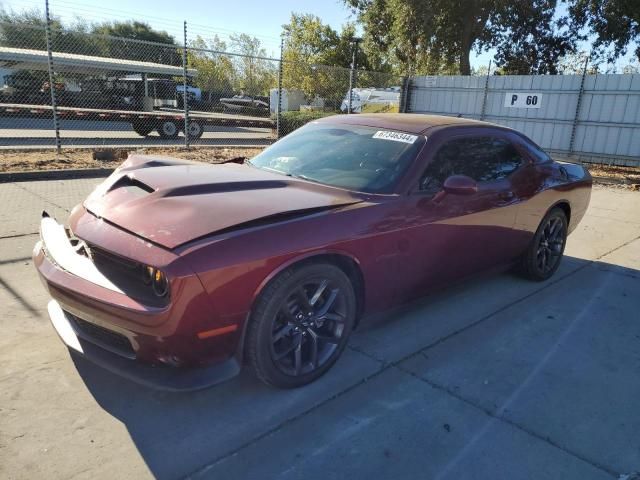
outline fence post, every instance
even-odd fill
[[[187,53],[187,22],[185,19],[184,24],[184,36],[183,59],[183,97],[184,119],[184,136],[185,148],[189,150],[189,111],[188,102],[187,79],[187,75],[188,71],[187,64],[188,60]]]
[[[584,86],[588,64],[590,60],[590,54],[586,59],[582,74],[579,92],[578,91],[578,96],[574,118],[572,126],[572,130],[570,140],[569,149],[569,153],[570,157],[573,153],[574,149],[575,138],[577,129],[578,120],[580,112],[583,94],[584,90]]]
[[[352,59],[349,80],[349,93],[348,108],[347,113],[350,114],[352,113],[352,108],[353,90],[356,81],[355,76],[357,56],[358,45],[361,40],[360,38],[353,38],[353,46]]]
[[[278,74],[278,83],[277,92],[278,98],[276,108],[276,138],[280,140],[281,134],[281,122],[282,100],[282,89],[283,67],[284,35],[281,36],[280,53],[279,67]]]
[[[59,155],[61,152],[61,143],[57,108],[55,88],[52,51],[51,30],[51,23],[49,5],[49,0],[45,0],[45,16],[46,24],[45,22],[46,43],[48,58],[48,69],[49,85],[51,101],[53,121],[54,131],[55,129],[56,151]]]
[[[402,95],[400,106],[400,113],[407,113],[408,109],[409,95],[409,90],[411,86],[411,74],[405,76],[403,80]]]
[[[491,60],[489,60],[487,75],[486,76],[484,89],[483,100],[481,111],[480,120],[484,120],[486,115],[486,106],[488,95],[488,90],[490,74],[491,64]]]

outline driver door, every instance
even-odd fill
[[[475,134],[449,137],[435,148],[435,152],[427,162],[422,174],[416,191],[408,197],[410,214],[406,217],[413,225],[405,232],[410,246],[400,268],[413,283],[408,290],[419,296],[436,287],[442,286],[480,272],[501,266],[513,259],[514,251],[512,244],[517,207],[517,202],[512,191],[509,175],[519,167],[523,160],[519,153],[507,139],[492,135]],[[462,194],[444,192],[445,180],[454,175],[463,175],[475,180],[477,191]]]

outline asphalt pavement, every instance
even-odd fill
[[[198,393],[176,394],[155,391],[128,382],[82,360],[73,360],[50,326],[46,314],[47,295],[37,279],[30,257],[42,208],[62,219],[100,180],[86,179],[0,184],[0,478],[164,478],[233,479],[304,478],[395,479],[613,479],[640,470],[640,244],[640,192],[595,187],[588,215],[570,238],[560,271],[548,282],[532,283],[508,273],[475,279],[402,308],[365,319],[336,366],[319,381],[302,389],[285,391],[266,387],[246,372],[229,382]]]
[[[162,139],[155,130],[146,137],[142,137],[135,133],[128,122],[107,122],[87,120],[60,120],[60,133],[63,145],[67,148],[79,148],[163,146],[184,146],[184,137],[181,135],[175,139]],[[0,117],[0,149],[31,148],[53,148],[55,144],[55,133],[52,120],[40,118]],[[237,127],[226,127],[207,125],[201,138],[192,141],[193,145],[211,146],[216,145],[261,146],[273,143],[271,128]]]

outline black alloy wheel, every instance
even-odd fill
[[[310,263],[281,273],[267,286],[256,302],[247,336],[247,356],[257,376],[267,384],[285,388],[292,388],[307,384],[324,374],[335,362],[345,347],[349,335],[354,325],[356,313],[356,298],[352,283],[341,269],[331,264]]]
[[[552,216],[547,222],[544,227],[538,243],[538,247],[536,253],[536,264],[540,272],[544,274],[554,271],[560,261],[561,257],[563,253],[566,235],[566,227],[559,216]]]
[[[533,280],[537,280],[541,281],[549,278],[555,273],[559,266],[565,249],[568,230],[568,225],[567,218],[563,210],[559,208],[553,208],[545,217],[542,221],[527,251],[523,257],[522,269],[525,276]]]
[[[285,374],[296,376],[309,373],[323,366],[330,358],[337,348],[344,330],[346,318],[346,300],[338,285],[332,284],[330,280],[325,278],[317,278],[295,289],[283,303],[273,321],[272,338],[272,358],[277,367]]]

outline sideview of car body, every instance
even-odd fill
[[[331,368],[345,346],[350,332],[364,314],[384,310],[420,297],[469,276],[517,265],[530,279],[545,280],[557,270],[568,235],[578,225],[588,206],[592,180],[583,166],[555,161],[519,132],[482,122],[429,115],[378,114],[328,117],[296,131],[244,164],[209,165],[162,157],[132,156],[73,210],[65,226],[45,214],[41,226],[41,240],[34,249],[34,263],[52,298],[49,311],[54,327],[71,351],[135,381],[173,390],[198,389],[232,377],[246,364],[265,382],[281,387],[296,387],[313,381]]]

